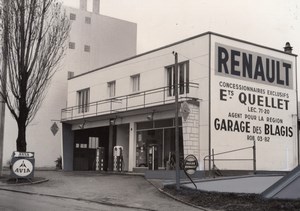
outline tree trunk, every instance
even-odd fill
[[[26,126],[25,122],[18,122],[18,136],[16,141],[17,147],[17,151],[22,152],[26,152],[27,149],[26,148],[27,145],[26,140]]]

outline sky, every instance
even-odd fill
[[[218,33],[240,39],[277,49],[282,50],[286,42],[289,42],[293,48],[293,53],[299,54],[300,48],[300,0],[100,0],[100,14],[109,16],[137,23],[137,54],[141,53],[209,31]],[[79,8],[79,0],[63,0],[65,5]],[[92,0],[88,0],[88,9],[91,8]]]

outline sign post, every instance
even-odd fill
[[[176,173],[176,189],[179,190],[180,188],[180,170],[179,161],[180,163],[179,156],[179,135],[178,116],[178,112],[179,108],[178,101],[178,56],[177,52],[173,52],[173,53],[175,57],[175,63],[174,67],[175,77],[174,91],[175,99],[175,157],[176,161],[175,165]]]
[[[197,158],[193,155],[191,155],[191,154],[187,156],[184,161],[184,171],[186,175],[191,181],[194,185],[197,190],[197,187],[195,183],[193,181],[189,175],[193,175],[195,173],[198,166],[198,162]]]
[[[11,163],[12,163],[10,177],[15,179],[24,178],[29,180],[33,178],[34,176],[34,166],[35,162],[34,153],[32,152],[19,152],[15,151],[14,153],[13,151]]]

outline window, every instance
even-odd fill
[[[72,13],[70,13],[70,20],[76,20],[76,14]]]
[[[161,168],[168,169],[174,169],[175,163],[175,141],[174,143],[175,135],[175,128],[174,123],[175,119],[166,119],[162,120],[156,120],[154,125],[146,124],[150,122],[141,122],[137,123],[136,150],[136,167],[143,167],[147,166],[154,170]],[[180,159],[183,159],[184,151],[182,125],[179,128],[179,153]],[[154,162],[151,162],[151,155],[155,154],[155,158]]]
[[[89,111],[89,94],[90,90],[89,88],[87,89],[81,90],[77,92],[78,98],[78,113],[84,113]]]
[[[85,17],[85,23],[87,24],[91,24],[91,17]]]
[[[138,92],[140,89],[140,75],[138,74],[139,75],[135,75],[131,76],[132,91],[133,92]]]
[[[179,88],[178,93],[181,94],[189,93],[189,62],[187,61],[178,64],[178,82]],[[175,93],[175,65],[170,66],[166,67],[167,73],[167,78],[168,94],[169,96],[173,96]]]
[[[84,45],[84,51],[86,52],[90,52],[90,46],[88,45]]]
[[[111,97],[115,97],[116,87],[116,82],[114,81],[110,81],[112,82],[108,82],[108,95],[111,99]]]
[[[75,49],[75,42],[69,42],[69,49]]]
[[[97,149],[99,146],[99,138],[97,137],[89,137],[89,148],[92,149]]]
[[[68,77],[66,78],[70,79],[74,77],[74,72],[70,71],[68,71]]]

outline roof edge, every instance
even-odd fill
[[[208,35],[212,35],[240,42],[258,47],[274,51],[278,52],[297,57],[297,55],[296,54],[288,53],[282,50],[280,50],[262,45],[251,42],[236,38],[228,36],[213,32],[209,31],[202,33],[185,39],[166,45],[140,54],[134,55],[136,56],[129,57],[125,59],[97,68],[75,76],[67,80],[71,80],[73,79],[90,73],[107,68],[124,62],[143,56],[160,50],[191,40]]]

